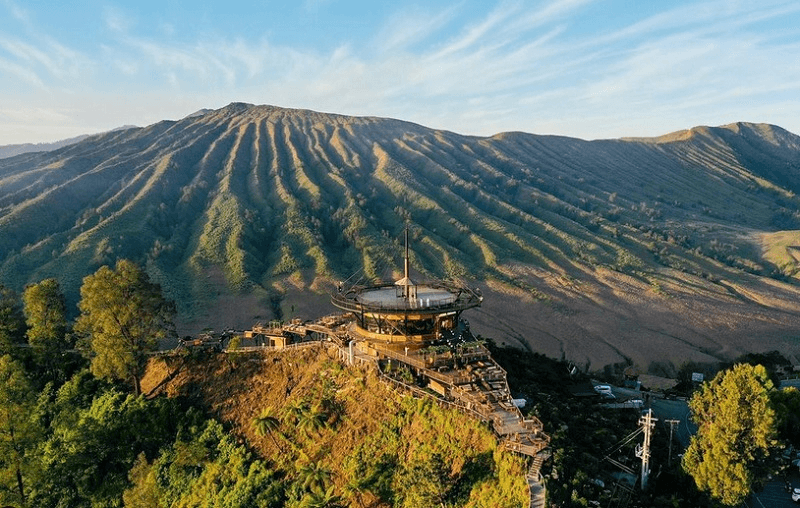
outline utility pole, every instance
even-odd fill
[[[654,427],[657,419],[652,417],[652,410],[648,409],[646,413],[639,419],[639,424],[643,426],[644,438],[643,444],[640,449],[637,450],[637,454],[641,459],[642,463],[641,476],[641,486],[642,490],[646,490],[650,471],[649,461],[650,455],[650,445],[651,431]]]
[[[669,453],[668,451],[668,466],[671,466],[672,443],[673,439],[673,432],[674,426],[680,423],[680,420],[674,419],[669,419],[664,422],[670,425]]]

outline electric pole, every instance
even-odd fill
[[[644,438],[643,444],[639,450],[637,450],[637,454],[641,459],[642,463],[641,476],[641,486],[642,490],[646,490],[650,471],[649,461],[650,455],[650,445],[651,431],[654,427],[657,419],[652,417],[652,410],[648,409],[646,413],[639,419],[639,424],[643,426]]]
[[[668,451],[668,466],[671,466],[672,443],[673,437],[673,432],[674,426],[680,423],[680,420],[674,419],[669,419],[664,421],[670,425],[669,453]]]

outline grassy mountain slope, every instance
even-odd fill
[[[340,279],[392,277],[402,265],[399,241],[406,223],[412,224],[412,263],[419,277],[465,277],[485,290],[485,306],[468,316],[480,332],[554,356],[564,355],[593,369],[617,362],[635,363],[646,370],[669,371],[684,360],[713,361],[746,351],[774,349],[797,353],[798,303],[792,242],[781,232],[798,230],[800,138],[775,126],[740,123],[716,128],[701,127],[659,138],[591,141],[510,132],[486,138],[464,136],[391,119],[358,118],[271,107],[233,104],[175,122],[101,135],[55,151],[0,159],[0,281],[19,289],[29,282],[56,275],[75,301],[82,276],[121,256],[140,261],[179,303],[184,328],[250,325],[254,320],[298,314],[309,318],[331,310],[324,292]]]
[[[487,426],[454,409],[440,407],[428,397],[420,399],[402,393],[378,379],[373,370],[344,367],[336,358],[336,351],[322,347],[279,352],[262,357],[226,355],[208,359],[158,358],[151,361],[143,386],[148,391],[157,386],[170,396],[182,395],[194,397],[220,419],[238,439],[269,462],[273,471],[294,481],[311,467],[324,471],[336,493],[344,498],[349,506],[434,506],[431,497],[439,496],[447,505],[514,507],[523,506],[527,503],[526,466],[522,458],[500,448],[496,437]],[[274,430],[264,435],[258,433],[252,420],[265,412],[277,421]],[[174,376],[164,383],[169,372]]]

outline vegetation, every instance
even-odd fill
[[[171,319],[175,312],[173,303],[164,299],[159,285],[152,283],[144,270],[128,260],[119,260],[113,270],[104,265],[94,274],[86,277],[81,288],[80,314],[75,325],[76,332],[84,335],[90,343],[92,372],[100,378],[131,380],[136,394],[141,393],[140,380],[144,369],[147,352],[155,349],[159,340],[165,337],[172,330]]]
[[[25,330],[25,320],[21,304],[18,297],[14,291],[4,286],[0,285],[0,354],[7,354],[13,352],[13,345],[24,342]]]
[[[683,467],[694,479],[699,489],[706,491],[727,506],[737,506],[748,496],[755,484],[763,481],[769,471],[766,460],[769,456],[770,448],[775,445],[775,412],[770,402],[769,392],[773,387],[764,367],[740,364],[717,375],[711,382],[704,384],[702,388],[690,401],[691,416],[699,428],[683,458]]]
[[[6,354],[0,358],[0,504],[14,506],[130,506],[318,507],[373,506],[525,506],[524,461],[498,448],[497,441],[489,429],[469,417],[427,401],[401,395],[376,379],[372,372],[347,369],[329,358],[325,349],[286,352],[266,363],[254,363],[238,356],[227,359],[198,355],[173,358],[184,368],[166,370],[173,381],[165,385],[151,369],[167,360],[153,360],[144,383],[149,392],[159,385],[162,395],[145,397],[136,393],[142,387],[123,376],[102,375],[93,365],[100,352],[89,339],[90,356],[83,363],[73,354],[74,367],[59,366],[56,375],[43,379],[52,366],[48,355],[32,354],[19,361]],[[134,264],[120,261],[114,271],[102,266],[86,283],[85,298],[118,305],[116,316],[121,316],[117,291],[126,291],[130,314],[140,312],[139,301],[160,301],[155,286],[145,281]],[[66,342],[70,324],[45,312],[44,301],[59,301],[57,284],[45,280],[28,288],[25,298],[31,340]],[[82,299],[76,329],[85,334],[90,306]],[[41,323],[60,323],[52,331]],[[1,325],[10,325],[15,312]]]
[[[17,506],[225,506],[352,507],[415,506],[519,507],[527,504],[524,461],[498,447],[496,438],[484,424],[429,400],[401,395],[368,372],[343,367],[322,347],[276,354],[264,362],[248,362],[245,357],[218,358],[200,355],[151,361],[142,383],[151,394],[149,399],[135,393],[135,384],[114,384],[115,377],[64,369],[47,384],[31,382],[48,372],[47,356],[33,355],[24,362],[0,355],[0,503]],[[568,388],[587,381],[566,363],[513,349],[499,348],[489,339],[494,355],[508,371],[512,390],[528,399],[528,409],[542,419],[550,436],[552,457],[543,468],[550,503],[569,508],[588,505],[590,501],[614,502],[619,496],[601,485],[612,481],[605,461],[608,447],[636,428],[637,412],[599,414],[593,402],[572,397]],[[704,428],[711,428],[745,404],[750,417],[729,436],[728,450],[747,443],[771,445],[773,436],[796,440],[800,399],[796,390],[770,391],[767,369],[743,364],[720,374],[691,402],[697,415],[716,415]],[[710,505],[680,470],[668,469],[639,500],[649,506]],[[745,458],[715,468],[697,462],[715,482],[725,482],[725,492],[736,492],[736,478],[754,483],[765,470],[766,447],[739,449],[750,465],[744,476],[736,476]],[[714,448],[726,433],[701,431],[683,463],[693,464],[691,456],[718,456]],[[26,298],[26,314],[33,314],[36,292],[31,289]],[[68,323],[50,338],[66,341]],[[663,464],[666,451],[655,447],[653,458]],[[615,459],[624,462],[634,451],[625,447]],[[41,284],[45,295],[59,294],[49,282]],[[701,490],[705,489],[696,472],[687,466]],[[781,362],[773,354],[752,357]],[[709,434],[713,439],[699,448]]]
[[[25,505],[30,487],[30,475],[32,467],[31,454],[36,442],[37,426],[31,415],[35,400],[30,384],[21,365],[6,354],[0,357],[0,457],[0,477],[2,481],[0,488],[0,500],[4,501],[4,505],[11,503]]]
[[[53,380],[62,372],[59,364],[63,362],[64,352],[71,346],[68,334],[68,325],[65,299],[57,280],[50,278],[27,287],[23,295],[24,311],[26,318],[28,342],[46,370],[45,374],[47,379]]]
[[[280,507],[285,503],[284,482],[278,479],[267,463],[258,459],[243,446],[237,445],[233,437],[216,421],[208,420],[198,426],[187,429],[173,444],[165,448],[152,462],[148,462],[146,454],[140,454],[130,471],[129,476],[131,485],[122,495],[125,507],[136,508],[143,506],[168,507],[214,506],[227,508]]]
[[[778,389],[770,391],[770,403],[775,412],[775,428],[781,443],[800,449],[800,390],[793,387],[787,387],[782,389]]]
[[[312,306],[308,294],[345,277],[387,278],[401,265],[399,239],[404,226],[412,224],[414,266],[426,276],[473,277],[492,290],[538,306],[541,343],[554,343],[557,351],[575,350],[566,337],[583,333],[579,326],[565,326],[568,317],[590,308],[631,324],[631,336],[650,334],[692,352],[699,366],[721,351],[744,350],[750,342],[729,345],[728,331],[752,320],[778,335],[796,332],[798,263],[794,246],[800,224],[796,137],[778,128],[745,124],[693,131],[668,139],[589,142],[512,133],[487,138],[467,137],[388,120],[344,117],[237,105],[206,115],[100,137],[61,152],[0,160],[0,374],[0,503],[17,506],[193,506],[205,502],[219,506],[413,506],[417,505],[514,506],[524,504],[523,461],[498,449],[490,430],[452,410],[396,394],[366,372],[345,370],[323,350],[248,363],[245,358],[182,358],[160,378],[145,368],[146,355],[158,338],[169,333],[177,299],[183,320],[199,319],[208,308],[232,295],[248,296],[253,316],[266,308],[278,318],[294,304]],[[553,457],[544,470],[551,503],[569,508],[612,497],[595,481],[604,477],[605,448],[634,429],[636,415],[610,417],[564,392],[581,377],[569,374],[566,364],[516,351],[503,357],[513,389],[525,396],[552,436]],[[646,506],[707,505],[688,475],[669,469],[640,500]],[[776,434],[798,443],[797,392],[769,391]],[[606,337],[611,356],[645,348],[598,328],[583,336]],[[629,312],[633,295],[665,311],[656,315]],[[698,297],[701,319],[692,322],[685,314]],[[68,351],[75,337],[89,363]],[[80,313],[71,336],[69,318],[77,302]],[[695,336],[710,339],[702,345],[683,343]],[[529,340],[513,329],[504,338]],[[761,472],[756,459],[751,479],[754,483]],[[513,316],[530,319],[527,306]],[[681,331],[668,327],[680,315]],[[221,328],[232,323],[199,323]]]

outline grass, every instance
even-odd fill
[[[760,235],[761,245],[764,259],[778,268],[785,275],[795,277],[800,267],[800,230],[784,231],[773,233],[764,233]]]
[[[313,462],[330,472],[326,481],[356,506],[359,501],[374,506],[387,502],[400,506],[413,506],[430,493],[419,490],[427,478],[414,478],[414,474],[424,471],[440,473],[448,503],[457,506],[524,506],[526,493],[524,460],[499,449],[497,438],[488,427],[455,410],[440,407],[429,399],[421,400],[399,393],[379,380],[373,371],[342,367],[331,350],[321,349],[270,354],[263,362],[251,362],[252,357],[237,359],[217,358],[191,361],[165,389],[172,397],[191,390],[241,439],[263,459],[270,461],[272,469],[294,479]],[[260,435],[251,423],[268,408],[280,420],[278,428],[268,435]],[[145,378],[145,389],[160,382],[168,371],[159,360],[153,360]]]

